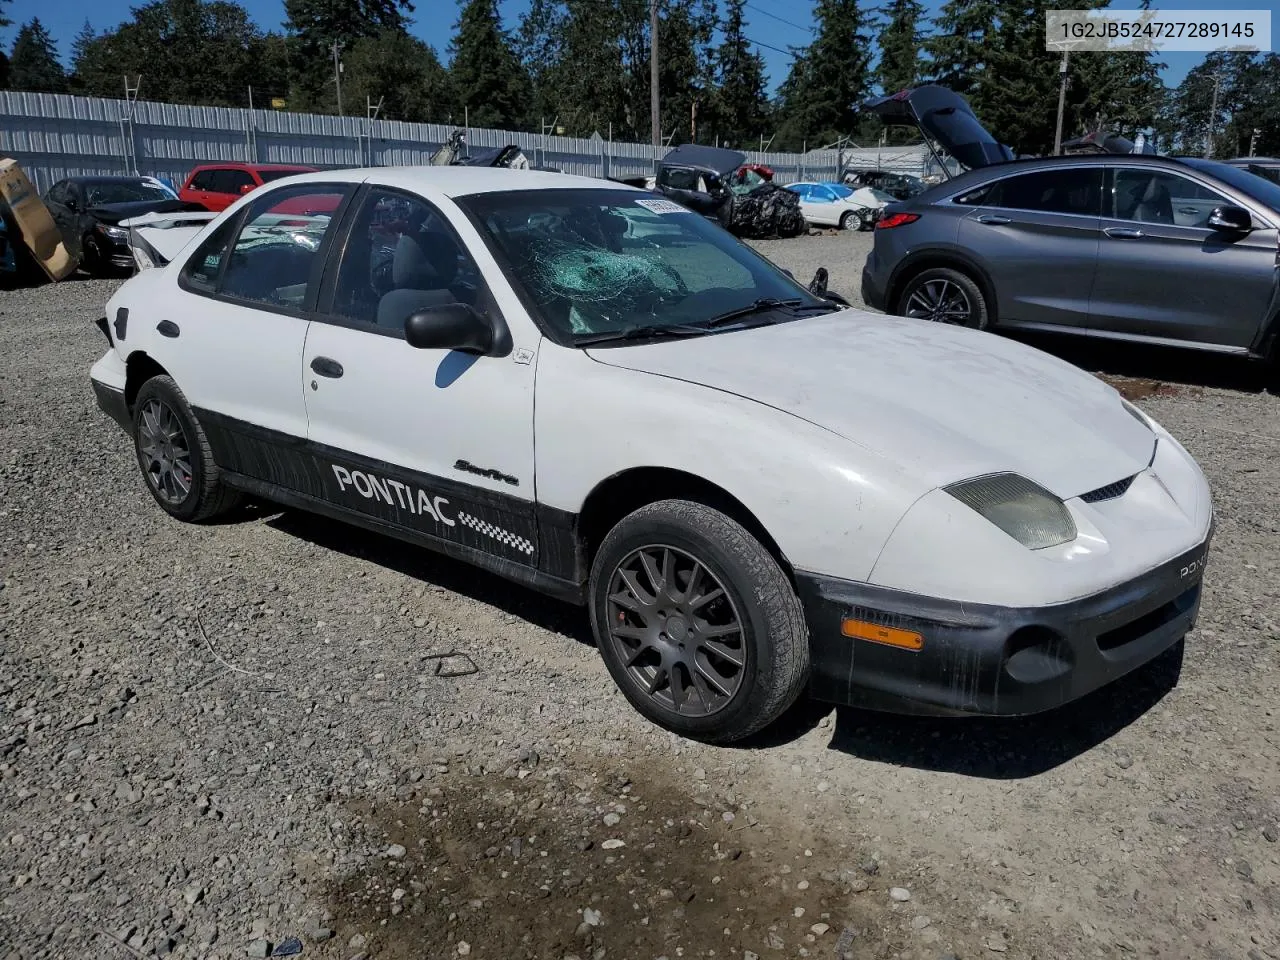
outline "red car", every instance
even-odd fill
[[[180,200],[197,203],[213,212],[221,212],[241,197],[267,182],[302,173],[317,172],[317,168],[295,165],[221,163],[198,166],[191,172],[179,192]]]

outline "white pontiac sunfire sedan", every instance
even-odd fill
[[[210,223],[165,267],[145,270],[120,287],[99,324],[111,345],[90,372],[99,405],[132,436],[145,484],[171,516],[196,523],[229,510],[247,493],[428,546],[545,593],[587,605],[603,661],[634,707],[655,722],[689,737],[728,742],[766,726],[806,690],[819,699],[885,709],[957,714],[1028,714],[1058,706],[1123,675],[1177,643],[1195,622],[1213,518],[1204,474],[1176,439],[1101,381],[1044,353],[987,333],[853,310],[811,291],[709,220],[643,190],[555,173],[428,167],[325,172],[292,177],[251,193]]]

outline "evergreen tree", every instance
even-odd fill
[[[514,49],[530,80],[532,91],[531,117],[549,123],[557,119],[558,112],[555,92],[559,82],[559,67],[562,61],[564,45],[563,40],[568,14],[558,0],[531,0],[529,8],[521,18],[519,26],[513,38]]]
[[[348,49],[360,39],[374,37],[386,29],[403,31],[406,25],[405,14],[414,12],[412,0],[285,0],[286,26],[290,47],[289,58],[292,68],[291,98],[299,109],[337,110],[337,91],[334,81],[332,44],[336,42]]]
[[[0,89],[7,87],[8,71],[8,60],[3,51],[0,51]],[[0,29],[11,25],[11,21],[6,18],[4,14],[4,9],[10,0],[0,0]]]
[[[9,85],[12,89],[37,92],[65,93],[68,88],[67,76],[59,60],[53,39],[38,18],[34,18],[19,30],[9,57]]]
[[[731,145],[742,146],[762,133],[769,118],[769,105],[763,58],[753,50],[744,33],[744,14],[745,0],[728,0],[727,12],[722,28],[722,41],[716,52],[717,84],[714,124],[716,134]]]
[[[83,29],[78,36],[74,57],[75,88],[91,95],[120,97],[124,75],[143,75],[141,97],[171,102],[207,105],[246,106],[249,86],[265,90],[273,86],[272,71],[278,71],[281,58],[273,52],[280,44],[263,35],[240,5],[222,0],[157,0],[133,9],[133,17],[114,30],[95,36]]]
[[[462,7],[450,48],[450,83],[453,91],[455,120],[466,112],[471,126],[519,129],[527,125],[531,98],[529,79],[500,20],[496,0],[462,0]]]
[[[401,30],[387,29],[375,37],[363,38],[356,42],[345,57],[344,98],[352,104],[352,113],[362,112],[367,102],[376,105],[382,99],[380,118],[420,122],[445,122],[449,116],[450,102],[447,73],[432,48]]]
[[[992,48],[998,16],[999,0],[946,0],[934,22],[934,34],[925,41],[924,46],[932,61],[930,70],[933,81],[949,88],[967,99],[975,93],[978,80],[983,75],[988,64],[987,57]]]
[[[880,59],[875,70],[875,77],[883,92],[890,94],[915,85],[925,72],[921,59],[922,43],[920,21],[924,6],[917,0],[892,0],[880,12],[883,16],[879,37]]]
[[[869,92],[869,38],[866,32],[869,21],[856,0],[817,0],[814,10],[817,27],[815,39],[796,59],[781,89],[782,128],[781,137],[787,146],[798,148],[806,139],[811,147],[852,135],[858,124],[857,109]]]

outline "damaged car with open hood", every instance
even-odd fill
[[[652,189],[690,209],[715,220],[736,235],[755,238],[796,236],[806,231],[806,222],[800,208],[800,198],[764,175],[762,165],[746,165],[746,155],[738,151],[694,144],[684,144],[673,149],[663,157]]]
[[[954,714],[1031,714],[1063,704],[1122,677],[1176,645],[1196,620],[1213,518],[1209,487],[1197,463],[1163,427],[1102,381],[1032,347],[970,330],[855,310],[816,294],[713,222],[664,196],[596,179],[529,171],[425,166],[328,171],[264,186],[219,215],[167,266],[140,272],[114,292],[99,323],[105,351],[87,374],[100,407],[121,426],[138,462],[138,490],[173,518],[193,523],[231,516],[248,495],[397,537],[586,608],[605,667],[631,704],[652,721],[688,737],[735,741],[775,721],[801,694],[857,706]],[[308,198],[309,216],[287,213],[300,197]]]

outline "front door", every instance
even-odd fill
[[[994,283],[998,321],[1064,326],[1083,326],[1087,323],[1090,291],[1093,286],[1099,247],[1099,219],[1103,169],[1073,165],[1005,177],[957,198],[957,203],[975,208],[959,222],[957,245],[977,255]]]
[[[306,398],[311,456],[318,458],[323,489],[315,493],[333,504],[460,548],[527,565],[536,565],[538,542],[535,513],[533,427],[534,351],[519,344],[505,356],[480,356],[452,350],[414,348],[404,340],[404,323],[411,313],[424,307],[460,301],[490,314],[498,310],[479,267],[445,215],[419,196],[372,186],[357,207],[326,304],[307,335],[301,385]]]
[[[309,309],[315,300],[327,241],[334,221],[329,214],[307,217],[279,213],[279,208],[300,193],[329,195],[336,207],[353,185],[310,185],[276,190],[224,222],[192,252],[176,280],[186,295],[167,299],[177,307],[157,317],[157,358],[170,373],[205,426],[219,463],[229,469],[270,482],[281,482],[283,459],[274,452],[306,437],[306,409],[299,382]],[[162,350],[166,338],[175,340],[180,349]]]
[[[1272,309],[1276,288],[1277,229],[1263,223],[1246,235],[1219,232],[1209,228],[1206,221],[1214,208],[1236,202],[1189,177],[1171,171],[1135,166],[1114,169],[1107,192],[1098,273],[1091,298],[1089,326],[1102,330],[1240,348],[1249,348]]]

